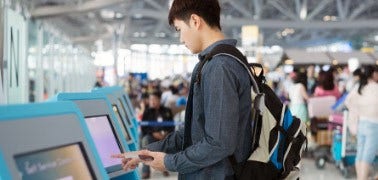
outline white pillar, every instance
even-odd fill
[[[4,41],[3,37],[4,35],[4,8],[3,4],[4,4],[3,0],[0,0],[0,104],[5,104],[6,102],[4,88],[4,68],[3,59]]]

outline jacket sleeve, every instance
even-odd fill
[[[205,121],[201,128],[204,128],[204,137],[199,141],[182,151],[175,154],[167,154],[165,157],[164,162],[167,169],[171,171],[176,171],[180,173],[190,173],[214,164],[226,158],[234,152],[236,148],[238,130],[239,112],[239,105],[238,84],[235,71],[231,71],[231,69],[224,61],[237,61],[226,59],[220,59],[218,56],[218,59],[213,58],[210,62],[205,65],[202,72],[201,88],[201,92],[203,92],[204,114]]]

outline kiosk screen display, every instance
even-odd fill
[[[119,165],[120,163],[119,159],[114,158],[110,158],[112,154],[117,154],[121,153],[121,149],[119,141],[111,124],[110,121],[109,117],[106,115],[102,115],[104,116],[86,117],[85,120],[87,125],[90,133],[93,139],[101,160],[105,168],[108,168],[112,166]]]
[[[53,148],[45,149],[20,155],[16,155],[14,158],[16,162],[17,167],[20,173],[20,179],[93,179],[93,174],[92,170],[88,164],[86,158],[86,154],[82,150],[79,144],[72,144],[70,145],[62,146]]]
[[[120,108],[122,112],[121,113],[125,114],[126,119],[128,124],[131,126],[132,126],[132,122],[130,121],[130,117],[129,119],[127,112],[126,114],[126,109],[124,104],[123,103],[119,98],[118,101],[122,108]]]
[[[131,140],[131,138],[127,128],[120,113],[117,105],[111,105],[114,107],[112,107],[114,112],[116,115],[118,121],[121,126],[121,129],[123,134],[126,138],[127,141]]]

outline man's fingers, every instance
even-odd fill
[[[125,164],[132,159],[130,158],[124,158],[123,160],[122,158],[122,163]]]
[[[114,158],[123,158],[126,156],[123,154],[112,154],[111,157]]]
[[[126,158],[122,160],[122,166],[123,170],[127,171],[127,170],[131,169],[135,169],[138,165],[138,163],[141,161],[138,159]]]
[[[140,150],[138,154],[139,155],[143,155],[152,156],[152,153],[154,152],[147,150]]]
[[[141,159],[143,163],[145,163],[149,161],[153,161],[155,158],[156,152],[154,152],[147,150],[142,150],[137,154],[139,155],[139,159]]]
[[[141,161],[138,159],[131,159],[128,161],[126,161],[126,166],[132,167],[130,166],[135,165],[136,165]]]
[[[128,166],[124,165],[122,167],[124,171],[126,171],[130,168]]]
[[[136,165],[131,165],[130,168],[132,169],[134,169],[138,166]]]

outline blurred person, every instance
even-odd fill
[[[346,91],[349,92],[358,85],[361,74],[361,68],[358,68],[352,72],[352,77],[347,80],[346,87]]]
[[[147,83],[147,90],[146,88],[147,93],[152,94],[154,92],[159,90],[159,89],[154,81],[149,80]]]
[[[141,94],[141,96],[138,108],[136,110],[138,119],[141,120],[143,116],[143,114],[145,111],[145,110],[149,108],[149,94],[146,92],[145,92]]]
[[[149,100],[148,107],[143,113],[142,117],[142,121],[159,122],[167,121],[171,122],[173,121],[173,117],[172,113],[170,109],[163,106],[161,106],[161,93],[157,91],[149,94]],[[174,126],[144,126],[141,128],[142,132],[142,148],[146,148],[148,144],[164,139],[166,135],[174,130]],[[150,178],[150,167],[146,165],[143,165],[142,170],[142,178],[145,179]],[[167,171],[163,171],[164,177],[169,175]]]
[[[186,107],[188,98],[189,92],[188,82],[185,81],[185,82],[179,84],[178,87],[179,93],[179,97],[176,102],[176,106],[181,107],[183,106]],[[181,122],[183,123],[185,119],[185,108],[181,111],[174,117],[176,122]],[[183,127],[183,124],[179,126],[176,126],[177,130],[179,129],[177,128]]]
[[[361,69],[360,80],[358,87],[353,89],[347,97],[345,103],[349,110],[356,114],[358,118],[357,137],[357,150],[355,168],[356,166],[357,178],[359,180],[367,180],[369,175],[370,167],[372,164],[378,151],[378,142],[376,139],[378,135],[378,83],[374,79],[378,72],[377,68],[373,69],[372,65]],[[378,178],[376,174],[375,180]]]
[[[374,81],[378,83],[378,66],[377,64],[374,68],[373,79]]]
[[[290,109],[293,115],[305,122],[307,122],[308,118],[308,112],[306,104],[309,97],[306,90],[306,84],[307,86],[306,78],[306,74],[299,72],[298,72],[294,74],[296,75],[292,75],[293,83],[290,87],[288,92],[290,101]]]
[[[100,77],[96,77],[96,81],[94,85],[94,88],[99,88],[107,86],[109,86],[109,84],[105,81],[103,76],[98,76]]]
[[[128,76],[127,85],[129,87],[125,88],[129,90],[127,92],[133,107],[138,107],[139,103],[139,97],[141,93],[139,92],[143,90],[143,89],[139,83],[139,82],[133,75],[129,74]]]
[[[138,155],[152,155],[153,160],[143,162],[158,170],[167,170],[179,172],[179,179],[194,180],[210,178],[218,180],[227,179],[233,179],[235,173],[228,158],[233,155],[238,163],[246,161],[251,151],[252,142],[251,125],[251,86],[248,71],[232,57],[225,55],[214,56],[211,61],[205,61],[205,56],[209,54],[213,48],[220,44],[225,44],[235,46],[237,42],[232,39],[226,39],[220,28],[220,6],[218,0],[174,0],[169,13],[169,24],[174,26],[180,35],[180,41],[193,53],[198,55],[199,61],[193,71],[185,118],[185,127],[168,135],[164,140],[147,145],[147,150],[138,151]],[[124,169],[135,168],[141,160],[136,158],[124,158],[127,153],[114,155],[113,157],[122,159]],[[204,64],[199,77],[198,72],[200,64]]]
[[[161,82],[162,94],[161,103],[164,105],[165,104],[167,100],[172,94],[171,87],[174,85],[171,85],[171,83],[169,79],[166,79]]]
[[[99,88],[103,87],[103,79],[100,77],[96,77],[96,81],[94,85],[94,88]]]
[[[179,92],[179,91],[175,86],[171,85],[169,88],[171,92],[171,95],[167,97],[167,98],[164,104],[163,105],[168,108],[171,109],[173,116],[174,116],[181,111],[185,109],[185,105],[187,104],[183,104],[183,105],[176,102],[180,99]]]
[[[317,82],[315,76],[315,65],[311,65],[309,66],[308,66],[306,71],[307,73],[307,94],[310,95],[314,93],[316,86]]]
[[[361,68],[357,68],[352,74],[352,77],[347,80],[347,82],[345,86],[345,90],[342,94],[342,95],[336,102],[332,107],[333,110],[338,112],[342,112],[344,107],[345,107],[345,100],[348,95],[352,89],[357,88],[358,86],[361,74]],[[348,118],[348,127],[354,136],[356,133],[357,126],[354,122],[352,125],[352,123],[356,117],[353,113],[349,111]]]
[[[322,71],[319,73],[318,80],[318,84],[316,87],[313,95],[316,97],[319,96],[334,96],[337,100],[341,95],[341,94],[337,86],[334,81],[334,76],[333,71],[329,70],[330,71]]]

